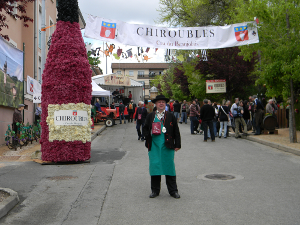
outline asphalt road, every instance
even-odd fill
[[[147,150],[142,142],[137,140],[137,135],[134,123],[113,126],[104,131],[92,142],[92,157],[90,163],[70,165],[40,165],[34,162],[18,163],[2,163],[0,170],[0,186],[12,189],[18,192],[21,202],[5,217],[0,220],[0,224],[15,225],[63,225],[67,224],[78,225],[110,224],[115,225],[155,225],[181,224],[225,225],[241,225],[248,224],[259,225],[276,224],[293,225],[300,224],[300,157],[269,147],[242,139],[228,138],[217,138],[215,142],[203,142],[203,135],[189,135],[189,124],[179,124],[182,138],[182,149],[175,154],[178,187],[181,198],[176,200],[169,195],[163,178],[161,194],[155,199],[149,199],[150,189],[150,179],[148,171],[148,161]],[[206,178],[206,176],[215,174],[229,175],[230,180],[215,180]]]

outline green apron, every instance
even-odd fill
[[[150,176],[161,175],[177,176],[176,175],[174,159],[175,150],[166,147],[164,133],[160,132],[162,133],[159,135],[152,135],[152,142],[151,151],[148,152],[149,158],[149,168]],[[154,122],[160,122],[160,121],[155,115],[155,119]],[[161,122],[161,130],[163,126]]]

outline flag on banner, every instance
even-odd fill
[[[122,53],[122,49],[119,48],[117,51],[117,56],[120,57]]]
[[[126,51],[128,56],[128,57],[132,58],[132,49],[130,49]]]
[[[32,95],[41,93],[41,85],[38,81],[34,79],[29,76],[27,76],[27,93]]]
[[[101,33],[100,31],[100,36],[106,38],[113,39],[115,38],[116,24],[117,23],[110,23],[103,21],[102,20]]]
[[[120,58],[117,53],[113,53],[113,57],[114,56],[116,60],[120,60]]]
[[[237,41],[244,41],[249,40],[248,31],[247,26],[238,26],[240,27],[236,27],[234,28],[235,32],[235,36]]]

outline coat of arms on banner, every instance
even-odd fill
[[[116,24],[117,23],[107,23],[109,22],[102,21],[101,29],[100,34],[101,37],[113,39],[115,38]]]
[[[240,26],[238,27],[234,27],[235,35],[237,41],[242,41],[249,40],[248,31],[248,27],[246,26]]]

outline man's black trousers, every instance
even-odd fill
[[[175,193],[176,192],[178,192],[176,180],[176,176],[172,176],[166,175],[166,183],[168,190],[169,194],[171,195]],[[160,193],[161,185],[161,176],[159,175],[157,176],[151,176],[151,188],[152,192],[159,194]]]

